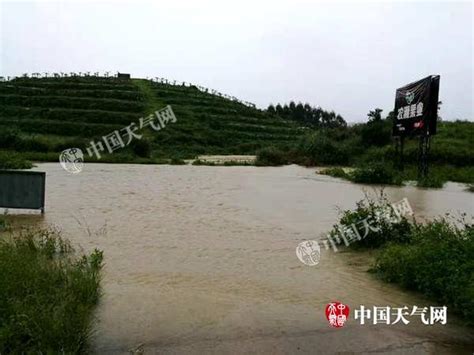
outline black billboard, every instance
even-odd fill
[[[425,78],[407,85],[396,90],[395,109],[395,118],[393,124],[393,136],[399,136],[407,137],[425,135],[432,135],[436,134],[437,115],[440,75],[432,75]]]

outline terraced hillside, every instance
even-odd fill
[[[133,141],[131,145],[110,155],[103,156],[102,161],[119,162],[152,162],[164,158],[191,158],[199,154],[254,154],[257,149],[269,145],[286,146],[294,142],[303,133],[294,123],[269,116],[265,112],[225,98],[203,92],[193,86],[180,86],[158,83],[142,79],[125,80],[114,78],[82,77],[66,77],[62,78],[20,78],[0,83],[0,149],[3,154],[17,152],[23,157],[32,160],[57,161],[59,152],[67,148],[76,147],[85,150],[89,143],[126,126],[142,117],[168,105],[172,106],[177,118],[176,122],[157,132],[149,128],[141,133],[145,136],[139,141]]]

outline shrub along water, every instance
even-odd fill
[[[468,322],[474,325],[474,225],[465,224],[461,229],[445,218],[432,221],[425,224],[416,224],[412,225],[411,241],[407,246],[393,242],[383,249],[377,258],[374,269],[381,278],[389,282],[395,282],[408,289],[415,290],[420,292],[441,304],[448,305],[455,311],[466,318]]]
[[[473,324],[474,314],[474,225],[466,222],[466,214],[462,215],[459,221],[446,218],[440,218],[421,224],[403,217],[390,221],[380,217],[382,211],[392,210],[386,198],[382,194],[379,200],[368,199],[358,202],[355,210],[343,211],[340,221],[340,225],[348,227],[367,218],[372,222],[373,229],[369,229],[367,236],[361,240],[350,245],[356,249],[367,248],[377,248],[375,263],[372,271],[382,279],[388,282],[394,282],[408,289],[418,291],[442,305],[446,305],[455,312],[466,318],[467,322]],[[330,234],[335,234],[340,231],[335,227]]]
[[[285,153],[279,149],[275,147],[267,147],[257,151],[257,157],[255,165],[260,166],[280,166],[288,163]]]
[[[385,164],[381,163],[374,162],[360,167],[355,169],[349,176],[350,180],[357,183],[374,184],[402,185],[403,181],[402,176],[391,167]]]
[[[348,179],[349,179],[349,175],[345,172],[343,168],[337,167],[330,167],[332,168],[323,169],[323,170],[319,172],[324,175],[327,175],[339,178]]]
[[[77,258],[71,245],[56,232],[49,230],[30,230],[15,234],[1,235],[0,244],[0,353],[82,353],[88,350],[88,340],[92,333],[92,313],[99,299],[100,270],[102,265],[103,256],[101,251],[96,250],[91,254]]]
[[[12,152],[4,152],[0,151],[0,169],[30,169],[34,166],[33,165],[30,161],[25,160],[23,157],[16,153]]]

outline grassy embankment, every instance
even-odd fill
[[[25,161],[57,161],[62,150],[72,147],[81,148],[84,152],[91,140],[98,141],[105,135],[121,129],[142,117],[166,106],[171,105],[177,117],[177,122],[168,124],[166,128],[157,132],[148,127],[143,131],[144,137],[140,140],[135,140],[127,148],[103,155],[101,162],[118,163],[169,163],[171,158],[175,162],[202,154],[254,154],[257,149],[271,145],[284,148],[295,143],[301,132],[296,123],[273,117],[265,112],[212,94],[199,91],[196,87],[154,83],[145,79],[121,80],[114,78],[80,77],[74,78],[19,78],[12,81],[0,83],[0,168],[10,168],[29,167]],[[85,161],[92,161],[87,156]]]
[[[384,281],[395,283],[406,289],[417,291],[431,299],[438,305],[448,305],[448,312],[456,313],[466,319],[467,323],[474,325],[474,225],[465,221],[466,216],[462,216],[460,221],[454,221],[448,217],[440,218],[421,224],[403,217],[394,223],[390,223],[379,216],[381,209],[389,207],[387,201],[383,198],[377,201],[367,199],[358,203],[356,210],[343,211],[339,225],[350,227],[352,223],[356,224],[366,218],[380,222],[373,224],[379,231],[370,230],[366,238],[349,245],[356,250],[374,249],[376,254],[374,266],[370,271],[374,273]],[[334,229],[331,233],[336,234],[338,230]],[[361,236],[365,232],[360,230]]]
[[[71,246],[56,232],[44,230],[32,230],[13,235],[4,231],[5,221],[2,217],[0,221],[0,353],[35,353],[39,354],[54,353],[85,353],[88,349],[88,342],[92,334],[93,316],[92,314],[100,296],[100,271],[102,264],[102,252],[96,250],[91,254],[80,257],[75,254]]]

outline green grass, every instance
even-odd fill
[[[86,353],[88,349],[88,342],[93,331],[93,312],[100,296],[100,271],[102,264],[102,252],[95,250],[92,254],[79,257],[68,243],[56,232],[48,230],[23,231],[20,235],[1,235],[0,246],[0,353]]]

